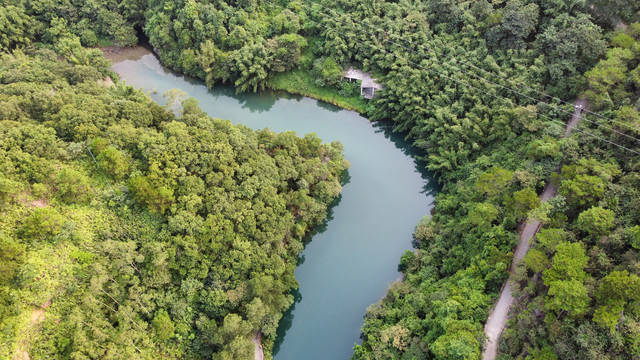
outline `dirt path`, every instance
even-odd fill
[[[30,315],[30,324],[27,330],[28,331],[40,322],[45,319],[45,312],[48,307],[52,304],[52,299],[50,299],[40,306],[33,307]],[[30,360],[30,356],[28,352],[22,349],[27,346],[25,342],[27,340],[23,340],[19,345],[17,350],[13,357],[13,360]]]
[[[254,342],[255,346],[255,354],[254,359],[257,360],[264,360],[264,356],[263,349],[261,343],[261,335],[260,331],[255,332],[255,337],[251,340]]]
[[[485,333],[488,339],[483,354],[483,360],[494,360],[497,354],[498,341],[506,323],[510,308],[513,302],[513,298],[509,278],[504,284],[499,298],[486,323],[485,328]],[[534,237],[540,227],[540,221],[528,221],[520,234],[518,246],[515,249],[513,261],[509,271],[513,273],[517,264],[526,254],[530,247],[530,239]],[[576,109],[566,127],[565,137],[569,136],[572,132],[573,128],[577,126],[581,118],[581,110]],[[558,188],[550,183],[548,183],[540,196],[543,202],[548,200],[556,195]],[[580,99],[575,101],[575,105],[585,109],[587,104],[586,100]]]

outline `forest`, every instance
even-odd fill
[[[254,356],[253,336],[260,330],[266,350],[271,346],[280,316],[294,302],[290,290],[297,287],[294,270],[306,236],[325,219],[327,208],[341,191],[340,178],[348,166],[339,143],[323,144],[314,134],[299,138],[295,134],[253,130],[206,116],[192,98],[172,105],[179,115],[152,102],[145,94],[121,83],[108,87],[102,80],[111,73],[99,49],[84,49],[74,37],[60,39],[54,49],[13,50],[0,58],[0,188],[2,220],[0,224],[1,257],[0,262],[0,357],[4,359],[26,350],[31,358],[116,359],[199,358],[240,359]],[[47,308],[44,321],[38,320],[40,308]]]
[[[529,219],[539,220],[543,226],[512,280],[517,299],[500,343],[498,359],[634,359],[640,357],[640,15],[640,3],[632,0],[359,1],[347,0],[88,1],[42,0],[29,2],[3,0],[0,42],[4,51],[0,72],[2,125],[2,237],[2,333],[5,355],[28,342],[30,353],[83,358],[114,357],[126,348],[130,356],[245,358],[252,334],[260,328],[270,345],[281,312],[292,303],[287,291],[296,286],[292,271],[305,234],[322,220],[328,205],[340,190],[340,173],[347,167],[338,144],[323,145],[318,138],[252,131],[207,118],[189,98],[182,102],[177,115],[150,102],[144,95],[121,84],[109,89],[96,84],[110,72],[99,52],[85,47],[134,44],[146,38],[165,66],[214,84],[230,83],[240,92],[275,88],[342,102],[406,134],[443,186],[433,212],[416,225],[414,245],[398,262],[405,279],[392,285],[385,297],[366,311],[361,344],[354,346],[353,359],[480,359],[485,339],[483,326],[509,272],[520,226]],[[54,303],[57,316],[31,337],[20,334],[19,314],[32,304],[43,305],[54,295],[67,300]],[[347,66],[360,67],[378,77],[385,88],[370,103],[358,98],[356,89],[340,77]],[[572,136],[563,137],[576,97],[589,100],[589,110]],[[548,180],[558,186],[558,196],[544,203],[538,198]],[[55,269],[41,260],[46,257],[55,259]],[[91,341],[102,345],[87,354]]]

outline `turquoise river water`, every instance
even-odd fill
[[[345,156],[352,164],[340,198],[332,208],[325,223],[306,246],[300,258],[296,273],[300,286],[294,294],[296,302],[284,316],[279,327],[274,353],[275,360],[350,359],[354,343],[360,343],[360,330],[366,308],[380,299],[390,284],[401,277],[396,265],[404,251],[411,248],[412,232],[419,219],[431,211],[435,190],[435,182],[412,157],[409,147],[402,137],[352,111],[341,110],[331,105],[308,98],[270,92],[236,95],[232,87],[207,88],[201,81],[178,75],[163,68],[154,55],[148,54],[137,59],[127,60],[115,64],[112,69],[128,84],[146,91],[156,102],[165,103],[162,93],[173,88],[182,90],[199,101],[199,106],[212,117],[225,119],[257,129],[267,128],[278,132],[291,130],[300,135],[313,132],[326,142],[338,140],[344,145]]]

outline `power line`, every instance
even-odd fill
[[[570,102],[568,102],[557,97],[531,87],[525,84],[519,83],[499,74],[492,73],[488,71],[476,66],[471,63],[463,61],[460,62],[473,68],[483,72],[489,75],[495,76],[507,81],[517,87],[523,87],[539,94],[550,99],[555,100],[568,105],[574,105]],[[591,111],[585,108],[582,111],[609,121],[609,122],[618,124],[627,128],[635,131],[640,132],[640,129],[636,128],[632,126],[616,120],[610,118],[606,116],[596,112]]]
[[[434,55],[433,60],[434,60],[442,65],[448,66],[468,75],[526,98],[540,104],[542,104],[561,112],[571,115],[572,113],[561,108],[556,107],[549,103],[539,100],[514,89],[484,78],[478,75],[460,68],[454,65],[438,60]],[[640,142],[640,139],[634,137],[609,127],[588,119],[582,118],[583,120],[633,140]],[[420,56],[423,56],[413,49],[406,46],[390,40],[383,40],[388,42]],[[308,3],[316,5],[333,13],[339,15],[335,10],[326,7],[320,4],[310,0],[301,0]],[[486,73],[492,74],[468,62],[460,61],[462,63],[473,67]],[[640,132],[640,130],[612,119],[608,119],[614,122],[618,123],[631,129]],[[343,24],[347,24],[337,18],[339,16],[327,14],[333,19]],[[421,47],[437,55],[436,51],[423,45],[416,45]],[[383,33],[388,34],[386,30],[370,26],[370,27]],[[363,30],[369,35],[377,38],[376,34]],[[553,99],[554,97],[548,94],[532,89]],[[558,99],[564,103],[569,104],[568,102]],[[594,113],[601,117],[606,118],[602,115]],[[392,33],[390,34],[398,37],[398,35]],[[409,43],[413,45],[410,41]]]
[[[390,53],[385,49],[362,41],[354,38],[354,40],[364,45],[374,48],[376,48],[384,52],[413,65],[427,71],[438,74],[438,75],[449,79],[478,91],[484,92],[490,96],[503,101],[507,101],[513,107],[517,106],[509,99],[486,92],[475,86],[466,82],[459,80],[435,70],[425,67],[408,59],[402,57],[394,53]],[[521,109],[556,122],[560,123],[565,126],[610,144],[634,153],[640,156],[640,152],[634,150],[601,137],[568,124],[556,119],[550,117],[546,115],[535,112],[524,107]],[[309,21],[327,30],[339,34],[336,30],[329,28],[325,25],[310,19],[305,20]],[[265,1],[274,5],[272,1],[266,0]],[[313,11],[317,12],[319,11],[309,8]],[[337,20],[344,25],[344,22]],[[437,62],[442,63],[436,60]]]
[[[521,83],[512,80],[507,77],[487,71],[469,62],[455,58],[450,58],[455,62],[459,62],[465,65],[469,66],[486,74],[500,78],[509,82],[517,87],[522,87],[535,92],[553,100],[554,99],[564,104],[573,105],[572,103],[563,100],[559,98]],[[596,116],[636,131],[640,132],[640,129],[610,118],[596,112],[593,112],[587,109],[583,109],[583,111]],[[314,4],[322,8],[332,11],[336,14],[336,11],[313,1],[307,0],[303,0],[303,1]],[[416,47],[419,47],[433,53],[437,54],[437,51],[420,44],[415,44]],[[416,51],[405,46],[389,40],[386,40],[407,50],[415,53],[419,55]],[[459,68],[450,64],[445,64],[477,78],[478,75],[466,72]],[[389,33],[392,35],[412,45],[414,44],[398,35],[394,33]],[[387,31],[381,28],[374,28],[377,30],[382,31],[385,35],[389,34]],[[515,92],[513,89],[497,84],[497,85]],[[550,104],[535,99],[532,100],[546,104]],[[368,33],[371,35],[375,36],[375,34]]]

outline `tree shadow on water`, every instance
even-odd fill
[[[395,127],[392,121],[377,121],[371,123],[376,133],[381,133],[394,144],[396,148],[402,151],[405,155],[414,159],[415,167],[420,174],[423,180],[425,180],[421,193],[425,195],[434,197],[441,190],[441,186],[435,173],[427,169],[428,162],[423,159],[425,154],[413,146],[410,138],[408,132],[393,131]]]
[[[324,220],[319,224],[312,229],[303,239],[303,245],[305,246],[310,243],[312,239],[315,235],[324,233],[327,229],[328,225],[334,218],[334,209],[338,207],[342,199],[342,192],[327,206],[327,214]],[[340,183],[343,187],[351,181],[351,177],[348,169],[341,174],[341,178]],[[299,259],[298,266],[304,262],[304,256],[301,252]]]
[[[274,344],[272,352],[273,356],[275,357],[279,351],[285,337],[287,331],[291,328],[293,321],[296,304],[300,303],[302,300],[302,295],[297,289],[291,291],[290,294],[293,295],[294,303],[284,312],[282,317],[280,320],[276,334],[276,338]]]
[[[237,101],[241,108],[247,109],[252,113],[261,113],[270,111],[273,106],[280,97],[275,92],[271,91],[237,93],[235,88],[233,86],[222,84],[217,84],[208,90],[209,95],[215,98],[224,97],[232,98]]]
[[[341,111],[342,109],[334,105],[324,101],[318,100],[317,99],[317,103],[316,103],[318,107],[335,113]]]
[[[273,351],[274,358],[278,352],[287,332],[292,326],[296,304],[300,303],[302,300],[302,295],[298,289],[295,289],[290,292],[294,299],[294,303],[284,313],[279,323],[274,344]],[[304,247],[309,244],[313,237],[326,231],[329,223],[334,219],[334,210],[340,203],[342,198],[342,194],[339,194],[327,208],[327,215],[321,224],[317,225],[313,230],[304,237],[303,242]],[[349,183],[351,179],[348,170],[345,170],[341,178],[341,185],[343,186]],[[297,266],[301,266],[305,260],[304,252],[298,255],[298,259]]]

